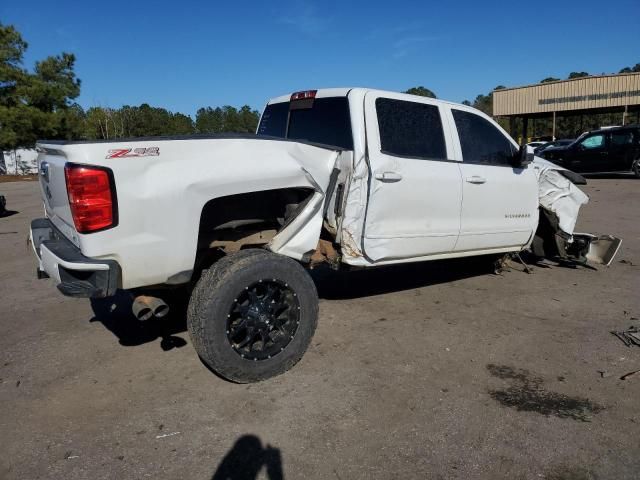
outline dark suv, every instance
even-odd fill
[[[541,152],[542,156],[549,161],[573,171],[580,173],[611,172],[632,172],[640,179],[640,125],[629,125],[622,127],[614,127],[585,133],[568,146],[551,147]]]

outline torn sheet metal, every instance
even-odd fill
[[[314,250],[317,245],[322,225],[322,208],[325,196],[323,191],[316,191],[299,215],[294,218],[287,226],[278,233],[268,245],[268,248],[273,252],[285,255],[298,260],[302,260],[305,254]]]
[[[532,164],[538,179],[538,193],[540,206],[550,212],[554,213],[558,218],[560,230],[572,236],[576,224],[579,212],[581,206],[588,203],[589,197],[568,179],[559,172],[565,169],[536,156]]]
[[[368,167],[364,155],[353,159],[353,163],[351,175],[347,180],[345,190],[345,197],[343,201],[344,212],[339,231],[343,262],[353,265],[368,265],[369,263],[364,257],[361,247],[361,240],[364,223],[368,191]]]
[[[581,258],[578,260],[609,266],[621,246],[622,240],[610,235],[605,235],[597,236],[586,233],[575,233],[573,236],[574,244],[584,244],[588,246],[581,252]],[[568,248],[570,254],[573,249],[572,246]]]
[[[589,233],[578,233],[574,232],[580,208],[589,201],[589,197],[576,186],[574,181],[584,180],[581,176],[536,156],[532,164],[538,179],[539,204],[547,212],[548,222],[555,232],[553,242],[557,249],[548,249],[544,247],[545,240],[544,235],[539,228],[535,238],[542,237],[538,243],[534,238],[532,249],[539,256],[541,251],[547,256],[558,256],[563,259],[583,264],[589,262],[609,266],[621,246],[622,240],[610,235],[597,236]]]

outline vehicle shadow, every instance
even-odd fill
[[[21,212],[17,211],[11,210],[5,210],[5,211],[0,213],[0,218],[3,218],[12,216],[17,214]]]
[[[497,256],[479,256],[462,258],[395,265],[346,271],[336,271],[323,267],[312,270],[311,273],[321,298],[332,300],[361,298],[388,293],[414,289],[453,281],[466,278],[494,273],[494,263]]]
[[[170,312],[164,318],[155,318],[145,321],[140,321],[136,319],[131,310],[133,299],[131,295],[127,292],[119,290],[114,297],[102,299],[91,299],[91,305],[94,315],[90,322],[100,322],[118,338],[120,344],[124,346],[137,346],[161,339],[160,345],[163,350],[167,351],[184,346],[188,343],[182,338],[175,335],[186,331],[186,313],[188,301],[180,296],[175,296],[170,300]]]
[[[335,271],[327,267],[320,267],[310,271],[320,297],[329,300],[335,300],[359,298],[419,288],[476,276],[485,275],[494,273],[494,262],[497,256],[481,256],[457,259],[434,261],[352,270]],[[91,305],[94,315],[90,322],[99,322],[116,336],[122,346],[137,346],[161,339],[160,345],[163,350],[167,351],[184,346],[188,342],[176,335],[187,331],[186,321],[188,302],[188,295],[186,291],[165,299],[170,306],[170,311],[166,317],[140,321],[133,316],[131,309],[133,298],[127,291],[118,291],[114,297],[103,299],[91,299]]]
[[[625,173],[619,172],[617,173],[593,173],[595,174],[583,173],[581,174],[584,178],[589,179],[611,179],[634,180],[638,180],[633,173]]]
[[[267,444],[263,447],[262,443],[258,437],[254,435],[244,435],[238,439],[232,448],[225,456],[222,460],[210,480],[255,480],[264,467],[266,470],[266,477],[270,480],[283,480],[282,460],[280,450]]]

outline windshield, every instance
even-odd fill
[[[353,144],[348,99],[344,97],[329,97],[316,99],[306,108],[299,108],[296,102],[284,102],[267,105],[263,114],[257,133],[263,135],[306,141],[340,147],[344,149],[353,150]]]

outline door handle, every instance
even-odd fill
[[[384,172],[376,173],[375,176],[376,179],[385,182],[396,182],[402,180],[402,175],[396,172],[392,172],[386,171],[388,172]]]
[[[468,177],[466,178],[466,182],[474,184],[483,184],[487,182],[486,178],[475,175],[474,176]]]

